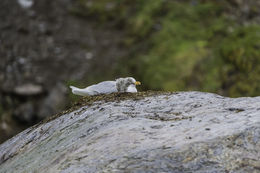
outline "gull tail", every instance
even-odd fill
[[[86,96],[90,95],[87,89],[82,89],[72,86],[69,87],[72,89],[72,93],[76,95],[85,96]]]

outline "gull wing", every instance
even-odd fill
[[[86,88],[87,89],[90,91],[94,92],[98,94],[105,94],[117,92],[116,83],[115,81],[105,81],[94,85],[92,85]]]

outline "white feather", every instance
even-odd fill
[[[127,89],[127,92],[134,93],[138,92],[137,91],[136,86],[134,85],[129,85]]]
[[[82,96],[95,95],[93,93],[86,88],[84,89],[82,89],[72,86],[69,87],[73,90],[72,91],[73,94]]]

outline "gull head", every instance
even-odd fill
[[[119,93],[120,92],[130,92],[132,93],[137,92],[136,85],[140,85],[142,84],[138,81],[137,81],[132,77],[125,77],[127,78],[122,78],[116,79],[116,87]]]

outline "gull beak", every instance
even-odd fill
[[[135,85],[141,85],[141,82],[137,81],[136,80]]]

